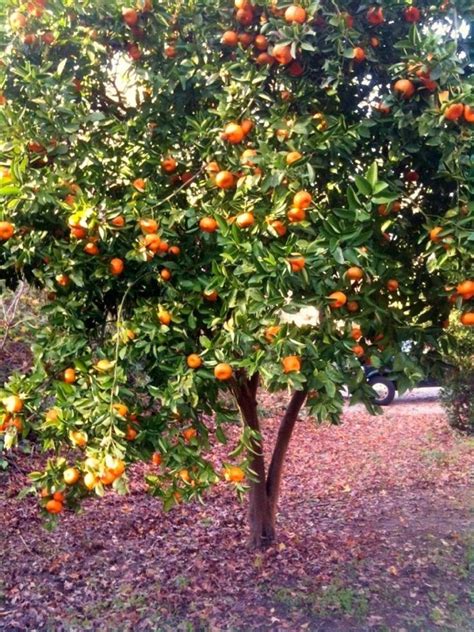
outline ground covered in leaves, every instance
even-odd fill
[[[143,492],[141,467],[136,469],[132,495],[125,497],[110,495],[101,501],[89,500],[82,515],[67,514],[56,531],[49,533],[42,528],[33,498],[18,501],[15,494],[25,482],[21,471],[28,469],[29,455],[19,455],[9,473],[0,474],[0,630],[209,631],[298,630],[403,632],[435,630],[474,631],[474,594],[472,590],[474,547],[469,479],[474,461],[474,442],[451,432],[436,401],[400,401],[385,410],[383,416],[371,417],[358,407],[347,409],[340,427],[315,427],[308,418],[299,420],[290,450],[280,507],[278,543],[262,554],[246,550],[245,506],[238,504],[231,489],[223,483],[212,491],[206,505],[183,505],[164,515],[158,502]],[[282,401],[264,397],[261,406],[265,434],[271,443]]]

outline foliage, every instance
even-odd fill
[[[159,453],[160,475],[150,484],[166,505],[197,496],[218,478],[214,467],[205,457],[210,432],[224,443],[226,425],[237,420],[231,398],[221,396],[257,372],[268,390],[308,390],[308,409],[320,419],[339,420],[343,404],[340,386],[347,383],[352,399],[374,410],[358,357],[383,366],[395,357],[396,382],[407,387],[419,376],[413,360],[399,351],[404,340],[413,340],[420,352],[426,344],[435,346],[450,309],[451,284],[462,283],[472,241],[472,110],[474,98],[470,52],[457,27],[472,18],[472,3],[460,0],[456,8],[419,1],[420,16],[408,20],[404,1],[381,2],[386,19],[375,25],[367,6],[347,1],[303,3],[307,13],[303,24],[286,22],[285,12],[271,2],[239,12],[222,0],[143,1],[137,13],[118,1],[35,0],[22,6],[11,0],[2,3],[4,53],[0,70],[0,138],[4,165],[0,187],[3,240],[0,244],[0,274],[12,288],[22,279],[47,290],[50,301],[42,312],[48,323],[35,329],[35,366],[28,378],[17,374],[5,387],[4,395],[18,394],[22,403],[19,428],[6,419],[6,443],[13,446],[19,433],[35,427],[45,450],[77,449],[72,461],[87,483],[67,488],[71,504],[92,489],[101,495],[110,483],[124,492],[123,464]],[[35,483],[48,489],[43,503],[65,487],[62,476],[67,461],[53,459]],[[304,306],[315,307],[319,323],[297,326],[280,317]],[[266,65],[248,39],[260,34],[259,42],[283,62]],[[253,429],[244,428],[241,449],[228,458],[235,463],[252,444]],[[470,313],[469,295],[453,293],[458,306]],[[362,280],[347,276],[353,266],[362,270]],[[238,32],[240,44],[225,36],[227,30]],[[191,353],[200,356],[192,369],[187,361]],[[294,195],[310,191],[309,201]]]
[[[451,369],[443,374],[443,387],[441,393],[441,399],[446,410],[450,424],[457,429],[472,434],[474,434],[474,332],[455,321],[451,321],[445,346],[447,362],[451,365]]]

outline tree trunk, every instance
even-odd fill
[[[294,393],[280,425],[277,440],[269,469],[268,480],[266,475],[262,441],[260,433],[256,396],[259,378],[257,373],[250,378],[235,384],[233,389],[244,423],[250,427],[258,436],[252,438],[249,453],[250,468],[257,476],[257,481],[250,481],[248,522],[250,531],[249,544],[252,548],[267,548],[275,540],[275,522],[278,497],[283,469],[284,459],[299,411],[306,398],[306,392],[300,391]]]

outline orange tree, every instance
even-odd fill
[[[11,288],[21,279],[45,289],[48,299],[34,331],[34,367],[28,376],[14,375],[2,391],[1,427],[6,448],[32,428],[50,457],[45,472],[32,474],[46,512],[53,514],[74,506],[88,493],[104,494],[109,486],[125,492],[127,464],[152,457],[157,472],[147,478],[151,493],[162,498],[166,507],[199,496],[223,475],[241,492],[248,488],[251,543],[263,546],[274,538],[276,509],[284,458],[299,410],[304,404],[317,419],[337,422],[343,406],[341,387],[347,384],[353,402],[365,402],[371,411],[373,391],[365,382],[360,361],[382,366],[391,363],[401,390],[420,377],[418,360],[427,344],[434,347],[453,303],[462,309],[464,325],[473,324],[473,283],[466,270],[472,237],[474,87],[467,30],[473,12],[470,0],[417,1],[416,6],[399,0],[368,5],[348,0],[289,3],[209,0],[142,0],[136,7],[117,0],[35,0],[2,2],[0,89],[1,172],[0,273]],[[257,402],[258,387],[291,393],[267,468],[264,461]],[[205,456],[211,438],[226,443],[226,427],[236,422],[236,405],[243,421],[240,443],[219,467]],[[303,307],[313,307],[313,320],[293,317]],[[400,352],[405,340],[413,341],[410,356]]]

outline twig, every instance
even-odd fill
[[[12,301],[7,310],[4,309],[5,319],[6,323],[5,330],[2,340],[0,344],[0,352],[4,349],[6,342],[8,338],[9,332],[12,327],[14,323],[20,299],[24,292],[25,288],[25,283],[21,281],[16,291]]]

